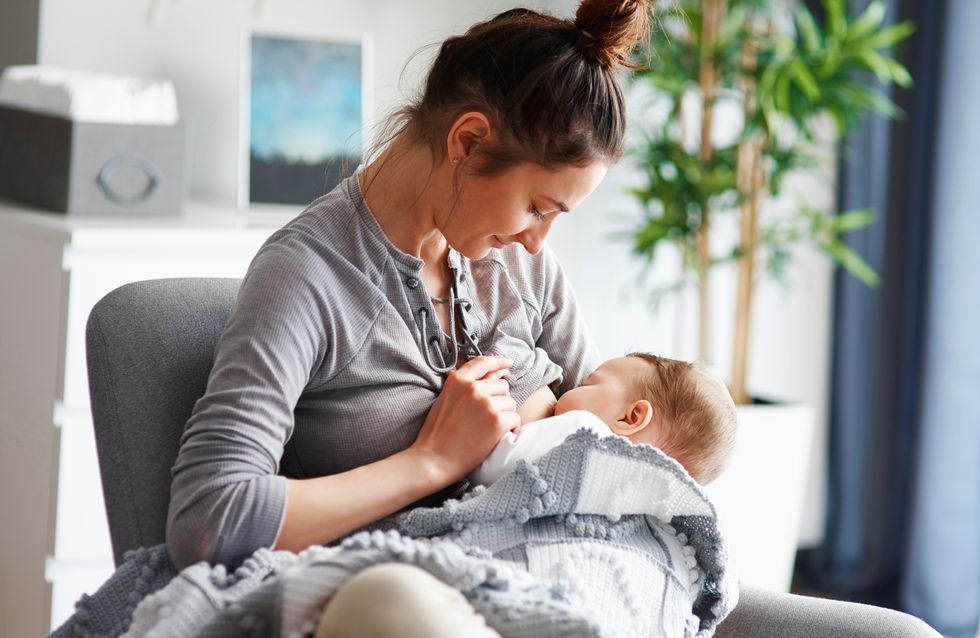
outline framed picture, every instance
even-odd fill
[[[253,29],[243,35],[240,123],[240,151],[238,204],[240,208],[303,207],[330,190],[354,171],[361,160],[372,109],[370,89],[371,43],[369,37],[333,36]]]

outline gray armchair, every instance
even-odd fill
[[[92,310],[87,331],[89,382],[99,461],[115,562],[120,565],[124,551],[164,543],[171,469],[177,454],[181,433],[196,400],[203,395],[217,342],[235,301],[240,281],[231,279],[168,279],[132,283],[107,294]],[[739,605],[719,629],[716,636],[756,638],[843,638],[935,638],[939,635],[925,623],[909,615],[870,606],[817,599],[742,587]]]

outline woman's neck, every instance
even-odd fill
[[[434,165],[429,149],[411,143],[403,133],[377,159],[366,166],[360,176],[360,183],[366,204],[387,237],[401,251],[419,258],[427,263],[444,261],[448,251],[448,244],[438,227],[437,218],[451,194],[451,175],[444,168]]]

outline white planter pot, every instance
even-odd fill
[[[731,561],[741,582],[773,591],[788,591],[790,587],[807,481],[814,422],[814,414],[811,406],[796,404],[784,405],[752,405],[738,406],[738,434],[736,448],[727,470],[705,489],[717,508],[729,549]]]

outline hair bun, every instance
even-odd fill
[[[629,60],[633,47],[646,37],[649,25],[649,0],[583,0],[577,9],[574,24],[579,33],[579,45],[601,65],[609,68],[620,65],[630,68],[636,68]]]

